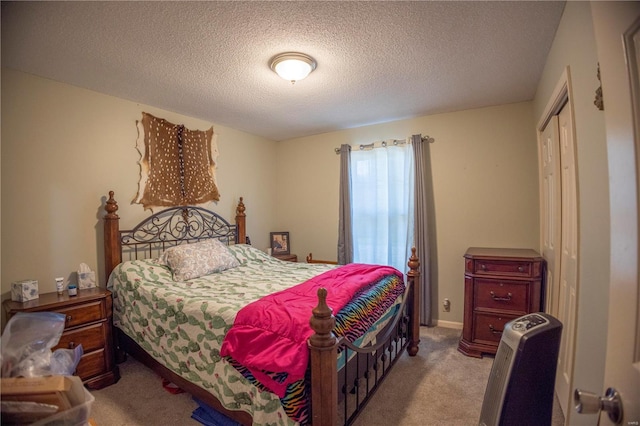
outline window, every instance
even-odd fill
[[[413,151],[410,144],[365,150],[351,151],[351,205],[352,213],[353,261],[359,263],[372,263],[392,266],[403,272],[407,269],[406,265],[413,242],[414,210],[414,170]]]

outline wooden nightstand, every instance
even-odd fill
[[[543,287],[545,260],[537,251],[526,249],[477,248],[472,246],[465,254],[464,290],[465,298],[463,332],[457,349],[464,354],[473,357],[481,357],[484,353],[495,354],[501,339],[505,323],[526,314],[541,311],[543,304]]]
[[[278,255],[272,255],[275,257],[279,259],[284,261],[297,262],[297,255],[295,254],[282,254]]]
[[[119,368],[115,365],[112,326],[112,296],[110,291],[100,288],[78,290],[78,295],[71,297],[65,292],[60,296],[56,292],[42,294],[36,299],[22,303],[9,300],[4,300],[3,305],[9,318],[19,312],[35,312],[48,311],[61,313],[66,316],[65,328],[58,344],[54,349],[61,348],[72,348],[82,343],[84,354],[75,372],[89,389],[99,389],[119,381]]]

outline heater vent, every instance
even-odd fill
[[[493,365],[490,376],[489,383],[486,390],[482,408],[482,416],[480,420],[480,425],[485,426],[492,424],[491,419],[496,419],[501,410],[507,383],[511,370],[513,353],[513,349],[506,344],[500,344],[497,352],[495,356]]]
[[[521,426],[550,424],[552,413],[555,377],[562,328],[562,324],[552,316],[542,313],[534,313],[515,319],[505,325],[501,340],[493,363],[484,397],[479,423],[480,426],[517,425]]]

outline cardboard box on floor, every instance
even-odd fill
[[[14,401],[25,402],[28,407],[26,412],[12,413],[6,412],[4,406],[2,413],[2,424],[31,424],[40,426],[62,421],[66,424],[85,424],[89,418],[90,408],[94,398],[84,387],[80,378],[76,376],[48,376],[44,377],[25,378],[21,377],[0,379],[0,392],[2,401]],[[43,410],[36,410],[34,403],[58,407],[54,415]]]

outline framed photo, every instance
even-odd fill
[[[270,232],[270,242],[272,253],[272,255],[286,255],[290,254],[290,245],[289,232]]]

